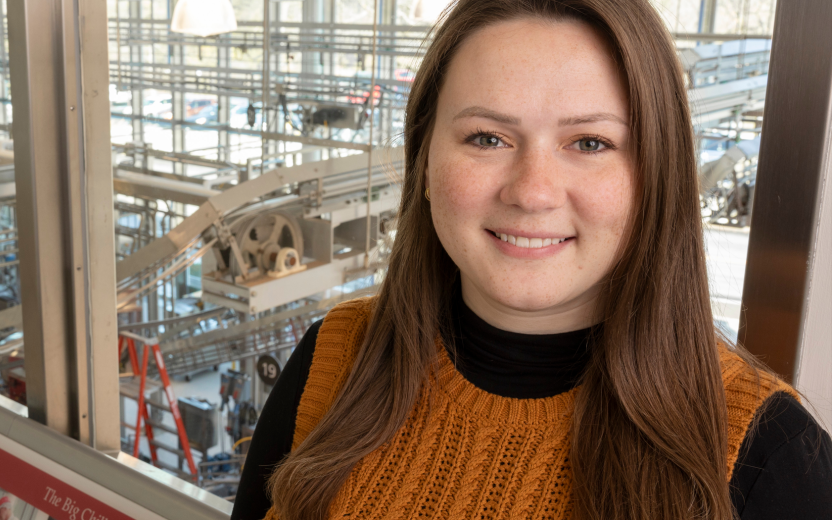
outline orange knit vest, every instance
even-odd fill
[[[328,518],[377,519],[397,520],[414,518],[455,519],[561,519],[571,518],[571,472],[568,459],[571,420],[577,388],[553,397],[538,399],[507,398],[485,392],[467,381],[454,367],[444,350],[439,348],[441,360],[430,399],[420,399],[413,412],[393,438],[357,463],[330,508]],[[350,371],[365,332],[373,306],[372,297],[342,303],[328,313],[318,333],[311,369],[298,407],[293,450],[307,437],[333,402]],[[723,348],[720,353],[728,410],[728,465],[725,476],[730,480],[738,452],[753,417],[765,399],[780,390],[797,397],[793,389],[764,372],[758,377],[738,356]],[[265,520],[278,518],[272,507]]]

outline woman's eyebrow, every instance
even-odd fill
[[[572,126],[582,124],[592,123],[602,121],[610,121],[619,123],[628,127],[628,124],[625,120],[614,114],[601,112],[592,114],[577,116],[566,117],[559,120],[559,126]]]
[[[478,117],[491,119],[500,123],[512,125],[519,125],[521,122],[520,118],[512,116],[479,106],[472,106],[464,109],[454,116],[452,122],[463,118]],[[558,121],[560,126],[571,126],[591,123],[603,121],[610,121],[619,123],[628,127],[628,123],[623,119],[615,114],[603,112],[591,114],[562,118]]]
[[[452,123],[461,118],[476,117],[480,117],[490,119],[504,124],[515,125],[520,125],[520,118],[515,117],[504,114],[479,106],[472,106],[464,109],[454,116]]]

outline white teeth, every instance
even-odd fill
[[[535,249],[549,246],[555,244],[559,244],[567,240],[568,238],[555,239],[549,238],[542,239],[540,238],[517,237],[512,235],[501,233],[494,233],[495,236],[502,240],[518,247]]]

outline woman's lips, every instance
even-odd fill
[[[566,247],[573,241],[575,237],[530,237],[506,233],[502,233],[498,231],[485,230],[500,250],[510,256],[521,258],[541,258],[555,254]]]

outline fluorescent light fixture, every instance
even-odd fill
[[[237,29],[236,17],[230,0],[179,0],[175,7],[171,21],[171,31],[205,37],[230,32]]]

